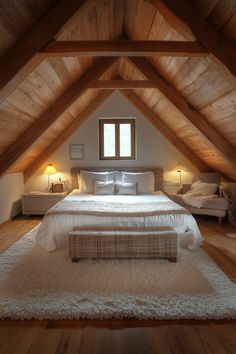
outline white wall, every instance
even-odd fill
[[[26,190],[45,190],[47,186],[47,175],[42,175],[48,163],[52,163],[60,173],[63,180],[70,180],[69,174],[70,168],[74,166],[86,167],[98,167],[115,166],[119,167],[132,166],[144,167],[149,166],[163,167],[165,171],[165,178],[177,181],[179,180],[179,174],[173,171],[174,166],[180,161],[188,167],[189,172],[184,172],[182,176],[183,182],[187,183],[191,181],[192,175],[190,172],[197,172],[194,166],[187,160],[157,131],[139,111],[124,98],[122,94],[117,91],[104,102],[86,121],[44,164],[34,176],[30,178],[26,185]],[[137,145],[136,156],[136,160],[132,161],[99,161],[98,142],[98,118],[113,118],[116,117],[125,117],[129,118],[136,117],[136,139]],[[85,155],[85,159],[76,161],[69,158],[69,144],[84,144]],[[51,176],[51,182],[58,181],[58,176]]]
[[[0,223],[1,223],[13,217],[21,212],[21,196],[24,191],[23,172],[5,175],[0,181]]]

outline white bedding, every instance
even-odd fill
[[[190,249],[194,249],[200,246],[202,239],[196,222],[192,215],[186,212],[180,214],[176,213],[170,214],[143,216],[104,216],[73,214],[48,215],[46,214],[40,227],[37,234],[36,242],[48,251],[53,251],[67,244],[68,235],[72,228],[76,226],[101,225],[125,227],[139,226],[143,227],[148,226],[171,226],[179,234],[180,246]],[[132,204],[135,202],[140,203],[155,202],[160,205],[163,204],[163,208],[167,201],[171,201],[176,209],[176,203],[170,200],[166,195],[161,192],[157,192],[149,195],[134,195],[130,196],[122,195],[104,195],[82,194],[77,191],[79,190],[75,190],[67,196],[63,201],[76,201],[79,203],[85,201],[97,201],[106,202],[127,203],[132,209]]]

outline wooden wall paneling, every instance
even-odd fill
[[[60,96],[65,88],[64,84],[60,79],[57,73],[53,67],[48,60],[44,60],[34,71],[35,72],[40,76],[41,80],[43,80],[54,94],[56,98]]]
[[[3,155],[0,156],[0,175],[4,174],[15,161],[19,158],[21,154],[29,148],[32,144],[58,117],[60,115],[77,99],[81,96],[90,85],[92,83],[96,81],[99,77],[105,71],[115,62],[116,58],[103,58],[95,62],[94,66],[87,72],[76,82],[67,90],[60,96],[58,100],[54,102],[55,103],[25,131],[22,134],[18,139],[7,148]]]
[[[200,75],[198,77],[193,83],[184,88],[181,92],[184,97],[198,110],[214,101],[219,97],[219,98],[229,92],[233,91],[233,86],[230,82],[226,80],[223,74],[218,71],[214,64],[204,72]]]
[[[24,172],[24,177],[25,183],[36,171],[48,158],[51,155],[71,136],[76,129],[78,129],[85,120],[110,96],[113,91],[106,90],[101,93],[79,114],[77,118],[73,120],[71,124],[58,136],[56,138],[33,162]]]
[[[110,35],[109,39],[117,39],[122,35],[123,31],[123,24],[124,26],[123,20],[124,16],[125,0],[121,0],[117,1],[118,0],[113,0],[112,2],[111,0],[112,11],[111,9],[112,15],[112,27],[110,23]]]
[[[187,102],[181,94],[177,91],[165,80],[159,75],[151,65],[143,58],[134,57],[129,59],[141,73],[149,79],[156,80],[157,88],[160,93],[168,102],[172,106],[179,112],[188,123],[192,125],[201,136],[211,145],[228,161],[236,166],[236,151],[234,147],[215,129],[212,126],[206,119]]]
[[[128,37],[132,39],[147,40],[155,15],[156,11],[155,7],[151,5],[148,1],[138,0],[131,0],[125,1],[124,18],[124,30]]]
[[[38,157],[40,153],[44,150],[59,136],[61,132],[65,130],[68,126],[75,118],[67,111],[64,113],[37,139],[34,142],[21,156],[11,167],[9,170],[10,173],[21,171],[23,171]]]
[[[5,54],[0,59],[0,101],[7,97],[30,72],[42,61],[42,57],[36,53],[51,39],[54,37],[59,30],[66,22],[85,2],[85,0],[66,0],[68,1],[61,0],[32,28],[22,35],[15,45]]]
[[[113,39],[112,36],[113,18],[112,4],[113,0],[108,0],[110,1],[104,0],[98,0],[96,3],[96,15],[97,27],[98,39],[105,40]]]
[[[203,16],[196,11],[186,0],[180,0],[176,1],[172,0],[148,0],[156,7],[172,26],[178,31],[183,34],[186,39],[188,39],[182,31],[183,25],[187,24],[198,41],[204,45],[212,54],[212,58],[218,63],[222,63],[225,68],[235,76],[236,74],[236,53],[234,49],[226,42],[223,36],[219,33],[205,20]]]
[[[218,30],[220,30],[227,22],[236,12],[236,5],[235,0],[219,0],[215,5],[208,17],[207,20]]]
[[[214,8],[219,0],[189,0],[189,2],[194,6],[192,7],[196,8],[199,13],[205,18],[207,18]]]
[[[173,85],[181,92],[187,87],[193,84],[195,80],[196,80],[207,71],[212,64],[211,60],[208,58],[188,58],[185,64],[181,67],[172,80]]]
[[[175,134],[165,125],[159,117],[152,112],[152,110],[147,107],[131,90],[121,90],[121,93],[140,111],[158,131],[160,131],[168,141],[178,149],[191,163],[197,167],[199,171],[209,171],[208,166],[201,161],[187,145],[177,138]]]
[[[229,41],[235,44],[236,38],[236,12],[228,21],[221,30],[221,32],[228,40]]]

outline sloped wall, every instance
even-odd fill
[[[150,166],[159,166],[164,168],[165,172],[165,178],[170,180],[179,181],[179,176],[177,172],[173,172],[174,167],[178,161],[182,161],[188,168],[189,172],[183,172],[183,182],[187,183],[191,181],[192,176],[191,172],[197,172],[193,165],[187,160],[156,130],[140,112],[117,91],[104,102],[87,120],[48,160],[37,173],[29,179],[25,186],[26,190],[45,190],[47,186],[47,176],[43,174],[48,163],[52,163],[57,169],[63,180],[69,181],[70,177],[68,173],[71,167],[75,166],[86,167],[100,167],[115,166],[120,167],[137,166],[141,167]],[[99,161],[98,140],[98,118],[114,118],[118,117],[136,118],[136,160],[132,161]],[[70,160],[69,153],[69,144],[84,144],[85,160]],[[52,182],[58,181],[58,176],[52,176],[51,179]]]
[[[21,212],[21,197],[24,190],[23,174],[22,172],[16,173],[5,175],[0,181],[0,224],[7,220],[12,218]]]

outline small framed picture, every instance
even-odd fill
[[[64,191],[63,183],[52,183],[51,189],[52,193],[60,193]]]
[[[84,144],[70,144],[70,160],[83,160],[84,158]]]

